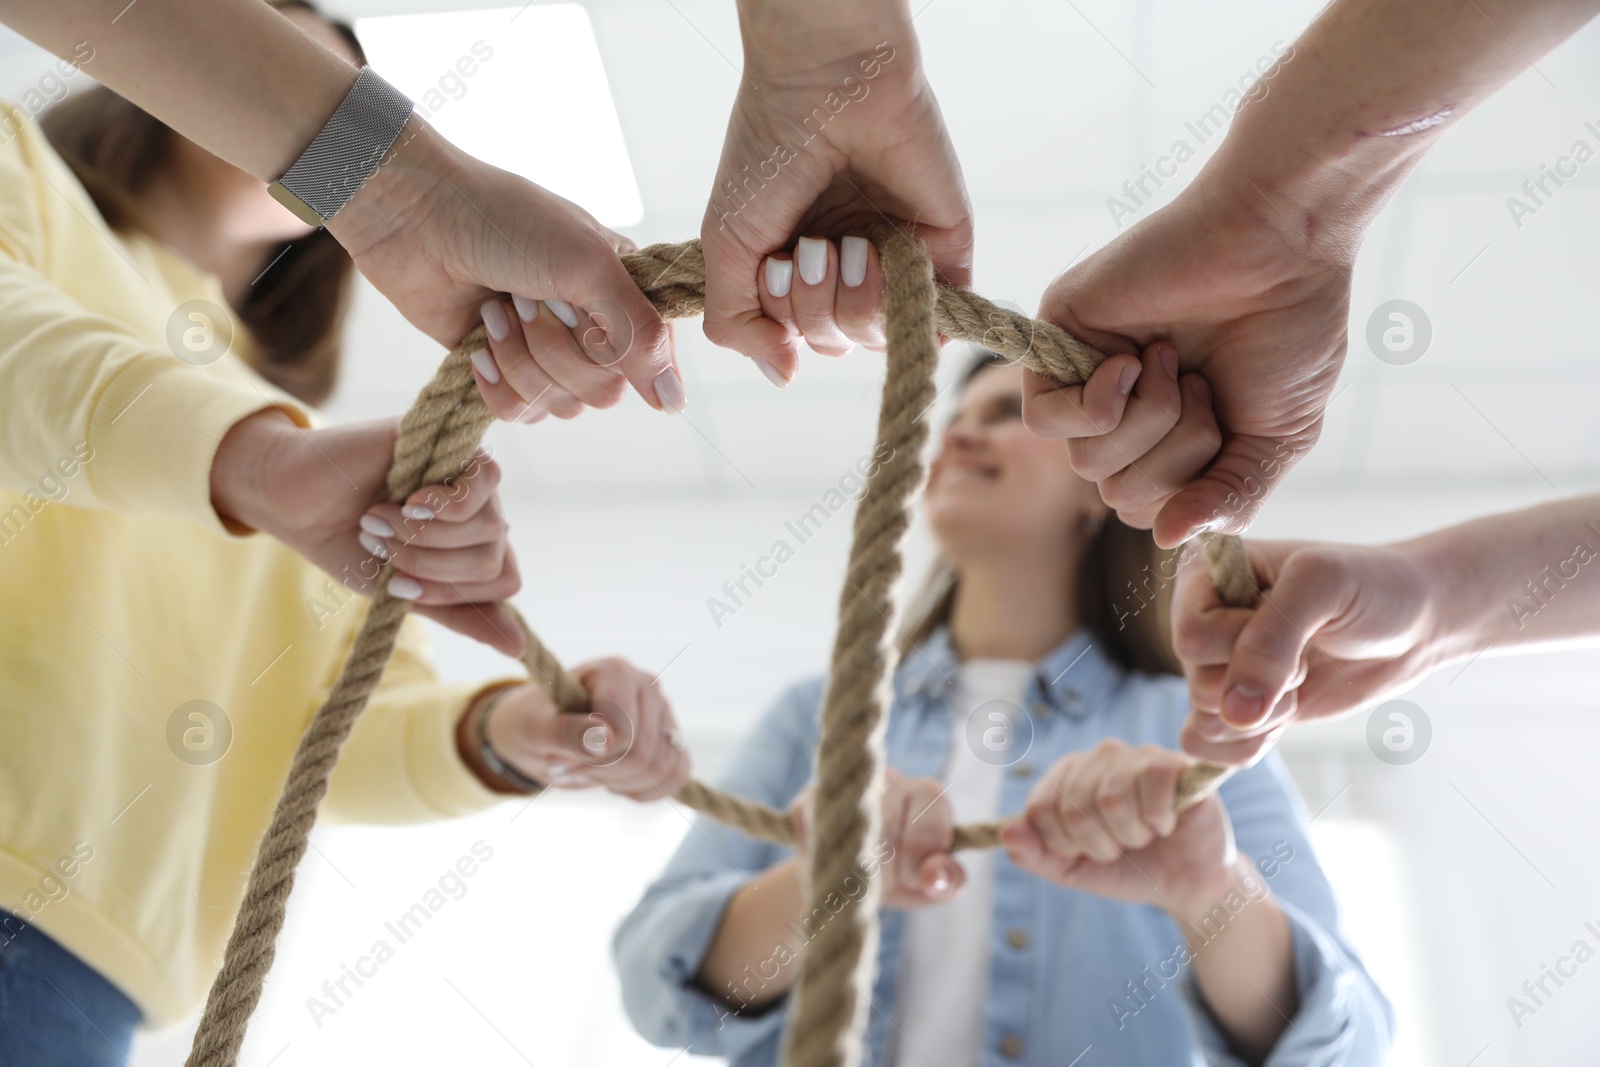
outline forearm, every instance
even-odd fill
[[[308,38],[287,19],[260,0],[163,0],[131,4],[124,0],[2,0],[0,16],[7,25],[57,55],[68,56],[77,42],[86,40],[94,49],[94,77],[218,156],[266,181],[280,176],[312,140],[353,84],[358,71]]]
[[[1267,94],[1242,108],[1209,170],[1226,178],[1240,196],[1251,196],[1273,224],[1293,231],[1331,256],[1353,251],[1367,225],[1443,131],[1589,21],[1600,8],[1596,0],[1335,0],[1296,42],[1292,53],[1267,79]]]
[[[69,56],[80,41],[93,47],[93,76],[205,149],[266,182],[279,178],[305,150],[344,99],[359,71],[305,35],[288,19],[260,0],[163,0],[130,4],[125,0],[0,0],[0,20],[56,55]],[[377,171],[330,223],[329,230],[354,256],[386,236],[447,174],[457,154],[419,115],[414,114]]]
[[[791,857],[756,876],[732,897],[709,947],[695,981],[702,989],[722,999],[737,1010],[761,1009],[787,993],[798,974],[798,950],[792,942],[805,909],[798,859]]]
[[[1299,1009],[1290,923],[1246,857],[1240,856],[1235,888],[1221,899],[1176,910],[1171,913],[1179,923],[1192,956],[1192,972],[1206,1005],[1237,1051],[1254,1064],[1263,1061]]]
[[[1441,663],[1469,658],[1486,649],[1523,651],[1593,640],[1600,632],[1600,493],[1479,519],[1437,531],[1397,547],[1419,563],[1436,593],[1434,640]]]

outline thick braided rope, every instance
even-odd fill
[[[810,1067],[830,1067],[856,1063],[866,1020],[862,992],[870,988],[876,951],[879,884],[875,859],[867,853],[879,836],[884,771],[883,730],[892,660],[890,626],[902,564],[902,545],[924,471],[922,453],[929,432],[925,412],[934,403],[938,344],[933,323],[935,285],[931,264],[916,238],[896,229],[876,233],[886,282],[884,314],[888,362],[879,416],[877,455],[888,457],[858,504],[822,714],[812,797],[808,915],[831,900],[845,900],[845,908],[819,927],[806,946],[804,964],[796,981],[785,1063]]]
[[[811,886],[822,895],[848,877],[875,893],[863,849],[876,837],[876,802],[882,787],[882,711],[890,662],[885,640],[910,498],[921,482],[926,409],[932,404],[936,346],[927,319],[947,338],[974,342],[1068,384],[1081,384],[1105,357],[1058,328],[1000,307],[965,289],[935,285],[920,244],[887,227],[876,235],[887,278],[885,313],[890,358],[878,441],[895,445],[894,458],[872,483],[858,510],[819,750]],[[218,975],[214,982],[185,1067],[233,1067],[273,958],[297,868],[342,745],[383,674],[409,603],[381,591],[374,599],[336,685],[299,742],[281,798],[262,841]],[[475,387],[468,356],[487,342],[480,326],[451,351],[402,422],[387,486],[390,501],[401,502],[422,485],[447,483],[467,468],[492,418]],[[862,1020],[855,999],[875,952],[874,907],[848,893],[855,903],[833,939],[815,938],[808,949],[804,975],[800,980],[789,1061],[799,1067],[853,1063]],[[665,319],[693,317],[704,309],[704,261],[698,241],[653,246],[623,258],[629,273]],[[795,836],[785,814],[691,780],[673,799],[760,838],[792,844]],[[533,679],[567,712],[587,710],[587,693],[516,613],[527,642],[522,661]],[[1226,602],[1250,607],[1257,594],[1240,540],[1227,535],[1206,535],[1206,552],[1219,593]],[[1177,807],[1182,811],[1214,791],[1231,770],[1199,762],[1180,778]],[[985,848],[998,844],[998,822],[957,827],[954,848]],[[394,571],[386,564],[376,582],[383,591]]]

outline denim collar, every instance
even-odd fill
[[[1036,664],[1035,677],[1050,709],[1076,719],[1110,706],[1110,699],[1125,679],[1126,671],[1107,656],[1089,631],[1080,628]],[[913,696],[946,698],[962,663],[945,624],[940,626],[903,658],[895,673],[895,696],[902,698]]]

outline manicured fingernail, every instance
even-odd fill
[[[400,599],[413,600],[420,598],[423,593],[423,589],[419,582],[409,577],[401,575],[392,578],[387,587],[389,594]]]
[[[534,321],[539,315],[539,301],[516,294],[512,294],[512,301],[520,319],[525,323]]]
[[[381,540],[364,531],[358,534],[358,541],[365,550],[380,560],[387,561],[390,557],[389,549]]]
[[[396,532],[392,525],[379,516],[371,514],[364,514],[358,522],[362,530],[380,537],[396,537]]]
[[[935,893],[943,893],[950,887],[950,881],[944,874],[938,874],[935,879],[932,888]]]
[[[769,256],[765,265],[765,283],[770,296],[777,298],[784,298],[790,293],[794,266],[793,261]]]
[[[822,239],[802,238],[797,242],[796,255],[800,277],[806,284],[815,285],[822,283],[827,271],[828,253],[828,242]]]
[[[402,508],[402,514],[406,518],[418,521],[430,521],[435,517],[435,513],[424,505],[407,505]]]
[[[500,373],[497,366],[490,353],[485,349],[481,349],[472,353],[469,358],[471,363],[481,376],[490,384],[497,384],[500,380]]]
[[[502,340],[509,334],[510,324],[499,299],[484,302],[480,309],[483,323],[491,338],[497,341]]]
[[[570,765],[562,762],[552,762],[548,764],[548,769],[551,775],[555,777],[563,777],[569,774],[570,770]]]
[[[1120,376],[1118,386],[1121,394],[1125,396],[1129,395],[1142,369],[1140,365],[1135,363],[1126,367]]]
[[[864,237],[850,236],[842,239],[840,243],[840,275],[844,285],[852,288],[860,286],[864,282],[868,260],[868,242]]]
[[[1224,700],[1223,718],[1237,724],[1253,722],[1259,718],[1262,710],[1263,696],[1259,690],[1249,685],[1236,684],[1227,691]]]
[[[667,367],[658,374],[653,383],[653,387],[657,397],[664,409],[674,413],[683,411],[688,404],[681,379],[673,368]]]
[[[545,302],[555,316],[568,328],[575,328],[578,324],[578,318],[572,306],[567,302],[555,299],[547,299]]]
[[[780,389],[786,388],[790,381],[772,364],[759,358],[753,358],[753,362],[760,368],[765,377]]]

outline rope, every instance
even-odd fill
[[[879,453],[892,456],[870,483],[857,509],[817,753],[810,877],[813,910],[843,898],[845,907],[807,945],[785,1061],[798,1067],[853,1067],[859,1057],[864,995],[876,955],[877,880],[868,850],[877,839],[883,778],[882,732],[891,661],[888,637],[911,507],[924,475],[923,455],[940,335],[981,345],[1069,385],[1081,384],[1106,357],[1056,326],[1004,309],[963,288],[937,285],[921,242],[901,229],[883,225],[872,233],[883,261],[888,368],[878,426]],[[210,993],[185,1067],[233,1067],[271,965],[297,868],[342,745],[383,674],[409,603],[385,592],[394,568],[384,565],[371,607],[335,686],[307,729],[293,757],[284,792],[262,841],[220,969]],[[475,385],[468,356],[487,343],[480,325],[451,352],[401,423],[386,492],[398,504],[426,484],[447,484],[467,468],[492,418]],[[703,313],[705,268],[700,243],[654,245],[622,258],[631,276],[666,320]],[[690,780],[672,799],[759,838],[793,845],[794,834],[785,813]],[[583,713],[588,707],[587,692],[512,609],[527,641],[522,661],[534,681],[566,712]],[[1205,548],[1214,581],[1225,603],[1253,607],[1258,593],[1239,538],[1206,533]],[[1214,792],[1233,769],[1197,762],[1179,777],[1177,807],[1180,813]],[[955,849],[997,846],[999,822],[957,827]]]

